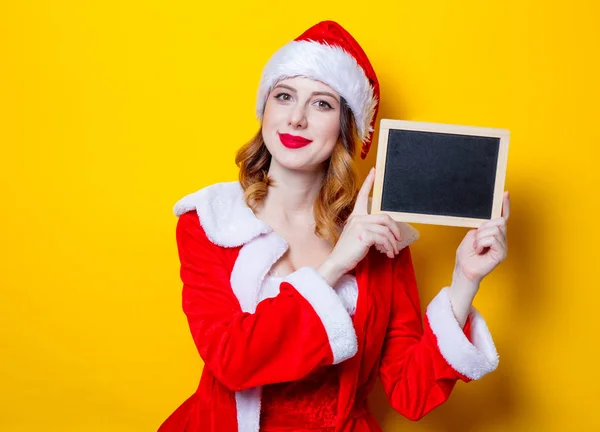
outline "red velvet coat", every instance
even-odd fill
[[[159,428],[159,432],[259,431],[261,385],[301,379],[320,366],[337,364],[341,367],[336,431],[356,432],[381,430],[366,406],[367,395],[379,375],[391,406],[407,418],[417,420],[447,400],[457,380],[468,381],[479,378],[497,368],[498,355],[484,320],[476,309],[472,309],[464,329],[460,327],[453,314],[446,287],[429,303],[423,322],[409,245],[418,238],[418,232],[408,224],[399,224],[404,240],[400,254],[391,259],[372,248],[355,269],[358,294],[354,316],[350,316],[337,295],[313,267],[302,267],[284,279],[277,296],[257,302],[257,293],[267,272],[288,248],[287,242],[253,214],[243,201],[242,189],[237,181],[211,185],[181,199],[173,209],[179,218],[176,233],[183,285],[183,306],[196,347],[205,364],[198,388]]]

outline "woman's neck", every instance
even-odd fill
[[[275,218],[282,223],[293,226],[306,226],[306,224],[314,224],[314,204],[322,186],[324,171],[310,171],[288,170],[276,164],[272,164],[269,170],[269,175],[274,181],[274,185],[269,186],[268,193],[260,207],[261,214],[271,219]]]

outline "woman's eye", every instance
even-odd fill
[[[287,101],[292,97],[289,94],[285,93],[281,93],[274,97],[277,99]]]
[[[325,110],[329,110],[334,108],[327,101],[323,100],[320,100],[316,102],[316,103],[319,109]],[[277,99],[281,101],[289,101],[293,98],[290,94],[286,93],[280,93],[275,96],[275,99]]]
[[[324,109],[332,109],[332,106],[327,102],[323,100],[319,100],[321,101],[317,101],[318,107]]]

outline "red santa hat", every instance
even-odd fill
[[[344,28],[334,21],[322,21],[307,30],[301,35],[278,50],[268,61],[263,71],[259,87],[256,108],[258,118],[262,120],[267,97],[272,88],[282,79],[298,76],[303,76],[323,82],[332,88],[346,100],[354,116],[359,137],[362,141],[361,158],[365,159],[370,147],[379,105],[380,88],[376,75],[366,55],[358,43]]]

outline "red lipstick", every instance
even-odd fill
[[[288,134],[279,134],[280,141],[285,147],[294,149],[303,147],[311,143],[313,141],[302,137]]]

